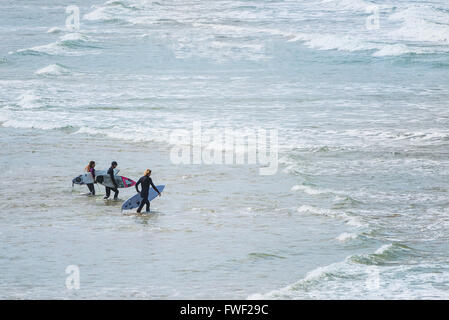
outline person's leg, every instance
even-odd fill
[[[118,196],[119,192],[118,188],[113,189],[114,193],[115,191],[114,198],[114,199],[118,199]]]
[[[93,184],[87,184],[87,186],[89,190],[92,195],[95,195],[95,191],[94,186]]]
[[[105,199],[109,198],[110,194],[110,188],[109,187],[105,187],[106,191],[106,194],[104,198]]]
[[[141,199],[140,205],[137,211],[137,213],[140,213],[143,207],[146,203],[148,200],[148,194],[142,193],[140,194],[142,198]]]
[[[150,203],[148,199],[146,199],[146,212],[150,212]]]
[[[137,210],[137,213],[141,213],[141,211],[145,203],[146,202],[142,200]]]

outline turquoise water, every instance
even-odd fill
[[[364,1],[360,0],[276,1],[129,1],[72,1],[80,9],[80,30],[66,30],[66,6],[56,1],[1,1],[0,8],[0,161],[4,178],[0,183],[0,298],[250,298],[285,299],[448,298],[449,154],[449,71],[449,5],[444,1]],[[170,134],[177,129],[189,130],[200,120],[204,129],[245,128],[275,129],[278,133],[279,167],[275,175],[260,176],[258,165],[174,164],[171,158]],[[122,174],[137,180],[145,169],[151,167],[156,184],[167,184],[164,195],[153,202],[154,215],[142,216],[120,213],[121,202],[103,201],[101,197],[86,197],[87,187],[71,187],[71,180],[94,158],[98,169],[106,169],[111,160],[117,160]],[[80,290],[70,290],[65,287],[67,265],[80,267]],[[378,11],[379,28],[369,28],[365,22]],[[133,190],[121,189],[122,201],[133,195]]]

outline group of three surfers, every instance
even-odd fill
[[[146,205],[146,212],[150,212],[150,203],[148,199],[149,191],[151,185],[160,197],[162,195],[154,184],[151,178],[151,170],[146,169],[143,176],[141,177],[135,185],[136,190],[140,194],[143,199],[140,204],[137,210],[137,213],[140,213],[144,205]],[[110,196],[111,190],[114,191],[114,200],[118,199],[119,192],[117,183],[115,177],[114,170],[118,165],[116,161],[112,161],[111,166],[106,173],[110,176],[111,180],[115,187],[113,188],[106,186],[106,193],[104,199],[108,199]],[[86,166],[85,171],[91,174],[94,181],[95,181],[95,161],[90,161],[88,165]],[[87,186],[89,190],[91,195],[95,195],[94,183],[88,183]],[[142,189],[143,190],[139,191],[138,186],[141,185]]]

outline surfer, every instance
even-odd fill
[[[151,178],[150,179],[151,171],[152,170],[146,169],[144,173],[144,176],[139,179],[135,186],[137,191],[141,196],[143,198],[141,203],[138,209],[137,208],[137,213],[140,213],[144,205],[146,204],[146,212],[150,212],[150,203],[148,199],[150,185],[152,186],[154,190],[156,190],[159,196],[161,196],[161,194],[157,188],[153,183],[153,182]],[[138,186],[140,183],[142,186],[142,191],[139,191]]]
[[[88,165],[86,166],[85,171],[91,173],[94,182],[95,180],[95,161],[90,161]],[[90,195],[95,195],[95,191],[94,184],[92,183],[88,183],[87,186],[90,192]]]
[[[114,184],[115,188],[105,187],[106,189],[106,194],[104,198],[104,199],[108,199],[110,195],[110,190],[114,191],[114,200],[117,200],[119,192],[117,183],[115,179],[114,173],[114,169],[117,167],[117,163],[118,162],[114,161],[111,163],[111,167],[108,169],[107,173],[110,177],[113,184]]]

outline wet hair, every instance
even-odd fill
[[[144,173],[144,176],[149,176],[147,175],[151,174],[151,170],[150,169],[146,169]]]
[[[85,169],[87,170],[85,171],[88,171],[92,168],[95,163],[95,161],[90,161],[88,165],[87,165]]]
[[[117,163],[116,161],[112,161],[111,165],[113,166],[118,164]]]

